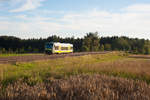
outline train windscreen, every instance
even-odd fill
[[[53,47],[53,43],[46,43],[45,48],[47,48],[52,49]]]

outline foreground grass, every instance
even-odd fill
[[[0,54],[0,57],[5,57],[18,56],[25,56],[36,55],[34,54],[39,55],[43,55],[39,53],[34,53],[36,54],[32,53],[27,53],[25,54]]]
[[[37,61],[25,63],[7,64],[1,64],[0,67],[0,83],[6,86],[10,83],[12,83],[18,80],[18,79],[22,79],[27,83],[31,85],[33,85],[40,82],[45,82],[49,78],[55,79],[59,79],[66,78],[72,75],[87,74],[105,74],[105,75],[121,77],[130,79],[146,81],[148,83],[150,83],[150,60],[148,59],[144,59],[128,58],[128,56],[123,53],[114,52],[112,53],[100,55],[89,55],[77,57],[69,57],[57,59],[49,60]]]

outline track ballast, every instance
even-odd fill
[[[35,55],[37,54],[33,55],[19,56],[4,57],[0,57],[0,64],[13,64],[14,63],[15,64],[17,62],[29,62],[39,60],[41,60],[54,59],[68,57],[79,56],[88,55],[101,54],[105,54],[109,52],[104,51],[106,52],[83,52],[77,53],[63,54],[56,54],[48,55],[44,54],[40,55]]]

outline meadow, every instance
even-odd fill
[[[139,100],[143,99],[146,100],[150,99],[150,59],[145,59],[144,57],[138,58],[134,57],[134,58],[129,57],[129,55],[125,53],[121,52],[113,52],[108,54],[88,55],[77,57],[68,57],[55,59],[35,61],[29,62],[22,62],[11,64],[0,64],[0,98],[7,100],[11,99],[14,100],[21,100],[21,97],[25,97],[25,100],[39,100],[37,99],[43,100],[42,97],[45,100],[49,99],[56,100],[70,99],[79,100],[83,99],[84,100],[96,100],[100,99],[105,100],[120,100],[133,99],[133,96]]]
[[[6,54],[8,53],[4,54],[0,54],[0,57],[9,57],[13,56],[11,57],[18,56],[27,56],[36,55],[34,54],[38,55],[42,55],[43,54],[37,53],[31,53],[19,54],[15,53],[17,54],[13,53],[11,54],[12,53],[8,54],[10,53]]]

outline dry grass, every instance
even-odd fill
[[[34,86],[30,86],[25,83],[23,83],[20,81],[17,82],[13,84],[8,85],[5,92],[0,98],[2,100],[149,100],[150,98],[150,86],[143,82],[136,81],[119,78],[103,76],[104,75],[91,75],[93,76],[85,75],[77,75],[79,76],[70,77],[69,79],[65,80],[66,79],[53,80],[49,80],[45,83],[37,84]]]
[[[121,60],[113,62],[107,62],[96,65],[94,66],[102,66],[101,69],[106,70],[108,70],[120,72],[120,71],[123,72],[130,73],[134,73],[140,75],[145,75],[143,74],[148,75],[150,75],[150,60],[144,60],[138,59],[140,60],[134,59],[127,59],[125,60]]]

